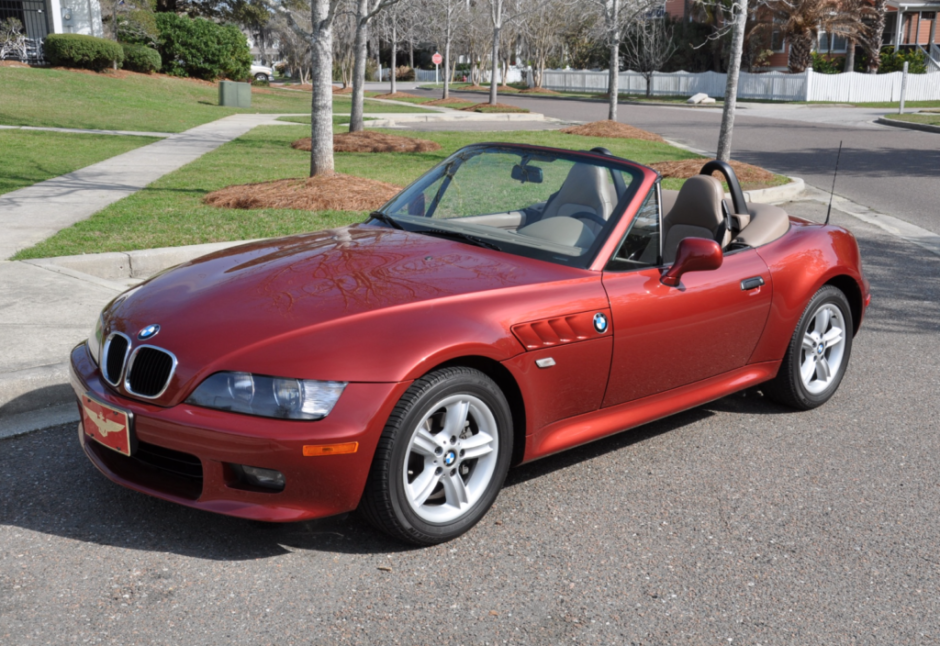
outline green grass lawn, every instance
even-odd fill
[[[317,212],[272,209],[250,210],[222,209],[203,205],[201,199],[211,191],[231,185],[307,176],[310,154],[290,148],[291,141],[310,134],[305,127],[266,126],[259,127],[150,185],[145,189],[62,231],[36,246],[18,253],[16,259],[139,249],[267,237],[339,226],[363,220],[365,212]],[[692,158],[697,156],[666,144],[636,140],[581,137],[550,131],[452,132],[416,132],[395,130],[388,133],[415,136],[436,141],[443,147],[440,151],[421,153],[338,153],[335,158],[337,171],[405,186],[461,146],[485,140],[536,144],[583,150],[598,146],[608,147],[614,154],[644,163]],[[679,188],[682,180],[664,180],[665,188]]]
[[[885,118],[902,121],[916,123],[938,126],[940,126],[940,113],[919,113],[917,114],[889,114],[885,115]]]
[[[236,113],[304,113],[310,111],[310,94],[257,87],[252,94],[252,108],[238,109],[218,106],[218,90],[216,86],[163,76],[133,75],[122,79],[103,74],[89,74],[53,69],[0,67],[0,82],[3,98],[0,102],[0,124],[164,132],[179,132]]]
[[[158,140],[157,138],[132,136],[119,136],[14,130],[0,130],[0,148],[3,152],[3,160],[0,166],[0,194],[28,186],[104,160]]]

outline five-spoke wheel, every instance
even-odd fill
[[[820,289],[809,302],[794,333],[777,377],[766,385],[766,392],[776,400],[802,410],[814,408],[828,401],[838,388],[848,363],[851,351],[853,328],[851,309],[843,292],[830,284]]]
[[[418,544],[432,544],[449,540],[465,532],[482,518],[495,499],[508,471],[512,448],[512,416],[504,394],[490,378],[476,370],[464,367],[452,367],[435,371],[416,381],[401,399],[390,417],[378,446],[360,509],[370,522],[393,536]]]

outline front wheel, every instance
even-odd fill
[[[391,414],[377,448],[360,508],[367,520],[379,529],[395,537],[414,544],[427,545],[448,541],[466,532],[484,516],[495,500],[508,472],[512,450],[512,420],[508,402],[499,387],[482,372],[467,367],[453,367],[435,371],[416,381],[403,396]]]
[[[768,395],[779,402],[801,410],[807,410],[820,406],[829,400],[839,387],[849,361],[852,345],[853,322],[850,305],[843,292],[834,286],[828,285],[823,287],[813,296],[795,330],[777,377],[769,383],[766,389]]]
[[[256,81],[268,81],[268,75],[264,73],[256,73],[254,77]]]

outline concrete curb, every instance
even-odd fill
[[[935,126],[927,124],[922,124],[891,119],[883,118],[875,119],[875,123],[894,127],[914,130],[940,134],[940,126]]]
[[[685,108],[708,109],[722,108],[724,103],[706,104],[697,104],[619,100],[617,105],[634,105],[658,107],[672,107]],[[574,97],[561,94],[555,95],[529,93],[525,94],[513,93],[505,93],[498,96],[545,99],[569,101],[575,101],[601,103],[608,103],[607,99],[584,97]],[[472,94],[479,94],[485,96],[489,93],[473,90],[455,89],[451,88],[451,91]],[[437,88],[417,87],[416,90],[426,91],[439,89]],[[743,105],[739,102],[736,106],[741,109],[750,109],[750,106]]]

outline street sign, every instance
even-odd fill
[[[435,65],[439,65],[443,62],[443,58],[441,54],[437,51],[432,57],[432,61]]]

